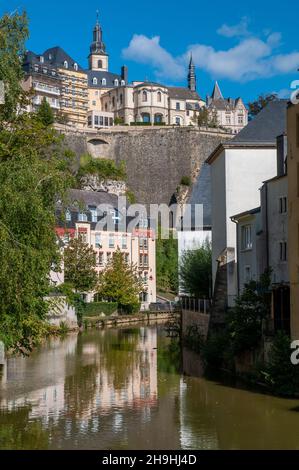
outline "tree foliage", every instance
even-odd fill
[[[271,299],[269,292],[271,281],[271,273],[268,269],[261,277],[259,281],[252,281],[246,285],[241,295],[237,298],[235,307],[231,310],[228,319],[228,326],[234,354],[254,348],[258,345],[262,335],[263,320],[267,319],[270,315]]]
[[[248,103],[249,111],[249,118],[252,119],[264,108],[266,107],[266,106],[269,102],[277,100],[278,98],[276,94],[270,94],[266,95],[261,95],[254,101]]]
[[[93,249],[86,244],[82,239],[80,236],[71,240],[64,251],[64,258],[65,280],[67,283],[71,284],[76,291],[81,293],[91,291],[95,288],[98,280],[98,276],[95,269],[96,267],[96,254]]]
[[[180,281],[183,291],[197,298],[210,298],[210,292],[212,273],[212,256],[210,243],[206,243],[196,250],[188,250],[183,254],[179,270]]]
[[[218,128],[219,124],[216,112],[204,106],[199,111],[198,115],[193,118],[193,120],[199,127]]]
[[[118,249],[115,253],[103,272],[100,275],[99,289],[98,296],[104,300],[112,302],[117,302],[119,309],[128,313],[138,311],[140,307],[139,294],[144,290],[144,286],[142,282],[139,278],[136,266],[128,264],[125,259],[124,254]]]
[[[157,285],[158,289],[168,292],[178,293],[178,243],[171,233],[169,239],[163,239],[161,235],[161,230],[159,229],[158,237],[156,241],[156,265]]]
[[[24,76],[20,60],[23,56],[25,51],[25,42],[29,34],[27,17],[25,13],[21,14],[15,14],[12,15],[6,14],[0,19],[0,80],[4,81],[5,91],[5,101],[4,105],[0,105],[0,124],[12,120],[17,114],[18,109],[24,104],[25,96],[21,86],[21,82]]]
[[[55,119],[54,116],[53,110],[52,110],[50,105],[46,99],[45,97],[44,97],[39,108],[37,112],[37,119],[45,126],[49,126],[53,124]]]

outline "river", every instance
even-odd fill
[[[60,338],[51,338],[28,357],[10,357],[0,379],[0,449],[235,449],[299,449],[299,401],[282,399],[226,385],[195,376],[200,368],[194,355],[186,352],[182,362],[178,349],[172,348],[160,325],[125,329],[93,330]],[[193,373],[193,377],[182,373],[182,363],[185,372]]]

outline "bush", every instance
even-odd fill
[[[186,186],[191,186],[191,178],[188,176],[183,176],[181,179],[181,180],[180,184]]]
[[[144,122],[140,121],[142,122],[132,122],[131,121],[130,126],[151,126],[151,122]]]
[[[293,396],[299,394],[299,367],[292,364],[291,361],[291,355],[292,351],[290,347],[291,341],[288,335],[280,331],[275,337],[272,346],[270,350],[268,363],[263,367],[259,369],[259,373],[271,391],[273,393],[286,396]]]
[[[93,302],[85,305],[84,313],[84,317],[100,316],[103,312],[106,316],[110,316],[113,313],[118,310],[118,304],[115,302]]]

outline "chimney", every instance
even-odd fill
[[[128,83],[128,67],[124,65],[124,66],[121,67],[121,77],[123,81],[124,79],[126,86]]]
[[[283,134],[277,137],[277,176],[283,176],[287,174],[287,134]]]

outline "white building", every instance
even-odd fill
[[[235,134],[239,133],[248,123],[248,111],[243,101],[240,97],[236,99],[230,98],[224,98],[217,82],[216,81],[211,97],[207,96],[207,107],[211,115],[211,116],[215,116],[218,125],[224,128],[229,130]]]
[[[275,177],[277,173],[276,142],[276,136],[282,134],[285,130],[287,101],[278,100],[271,103],[231,141],[220,145],[211,155],[207,161],[211,166],[212,208],[212,222],[213,232],[212,247],[213,269],[213,283],[215,292],[215,282],[219,263],[225,263],[227,267],[226,280],[226,306],[233,306],[238,290],[236,263],[237,263],[237,250],[236,229],[231,217],[249,210],[260,205],[260,197],[259,190],[265,180]]]

